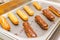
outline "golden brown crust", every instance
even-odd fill
[[[40,6],[38,2],[35,1],[32,3],[34,7],[38,10],[41,10],[42,8],[41,4]]]
[[[10,26],[6,19],[2,16],[0,16],[0,19],[2,28],[9,31],[10,30]]]
[[[22,20],[27,21],[28,21],[28,17],[25,13],[24,15],[24,12],[18,9],[16,12],[17,14]]]
[[[11,20],[13,24],[18,25],[19,23],[19,22],[17,18],[13,13],[9,13],[8,16],[10,20]]]
[[[24,6],[24,10],[26,11],[29,16],[33,16],[34,15],[34,11],[28,6]]]

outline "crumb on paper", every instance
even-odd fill
[[[17,35],[19,34],[15,33],[16,36],[19,36]]]
[[[19,32],[22,33],[24,30],[23,29]]]

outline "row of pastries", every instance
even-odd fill
[[[52,13],[56,15],[58,17],[60,17],[60,11],[53,6],[48,6],[48,9],[44,9],[42,10],[42,6],[37,2],[35,1],[31,4],[39,11],[40,11],[44,12],[42,13],[48,20],[53,21],[55,20],[55,16],[53,15],[52,14]],[[28,17],[22,10],[18,9],[16,12],[16,13],[24,22],[23,21],[23,26],[27,36],[30,37],[37,37],[37,35],[31,27],[31,26],[28,21],[29,18]],[[42,19],[40,15],[37,15],[34,17],[37,24],[39,24],[42,29],[47,30],[48,30],[48,24]],[[4,16],[0,16],[0,23],[3,29],[8,30],[12,29],[11,28],[8,22]],[[7,15],[8,17],[14,25],[19,25],[19,21],[17,17],[11,12],[10,11]],[[23,7],[24,11],[27,12],[28,15],[30,16],[34,16],[34,11],[27,5]]]

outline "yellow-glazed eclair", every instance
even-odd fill
[[[55,8],[56,7],[50,6],[47,8],[57,16],[60,17],[60,11]]]
[[[17,13],[20,17],[21,18],[25,21],[29,20],[28,19],[28,16],[21,11],[22,10],[17,10]]]
[[[1,16],[0,15],[0,19],[2,28],[9,31],[10,30],[10,26],[5,17]]]
[[[34,15],[34,11],[28,6],[24,6],[24,10],[29,14],[27,15],[33,16]]]
[[[16,25],[20,23],[19,22],[15,15],[12,13],[8,13],[8,15],[9,19],[13,22],[12,23]]]
[[[33,4],[33,5],[37,10],[41,10],[42,8],[41,4],[40,6],[38,2],[34,1]]]

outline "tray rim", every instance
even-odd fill
[[[43,0],[45,1],[52,2],[58,4],[60,4],[59,2],[56,2],[48,0]]]

